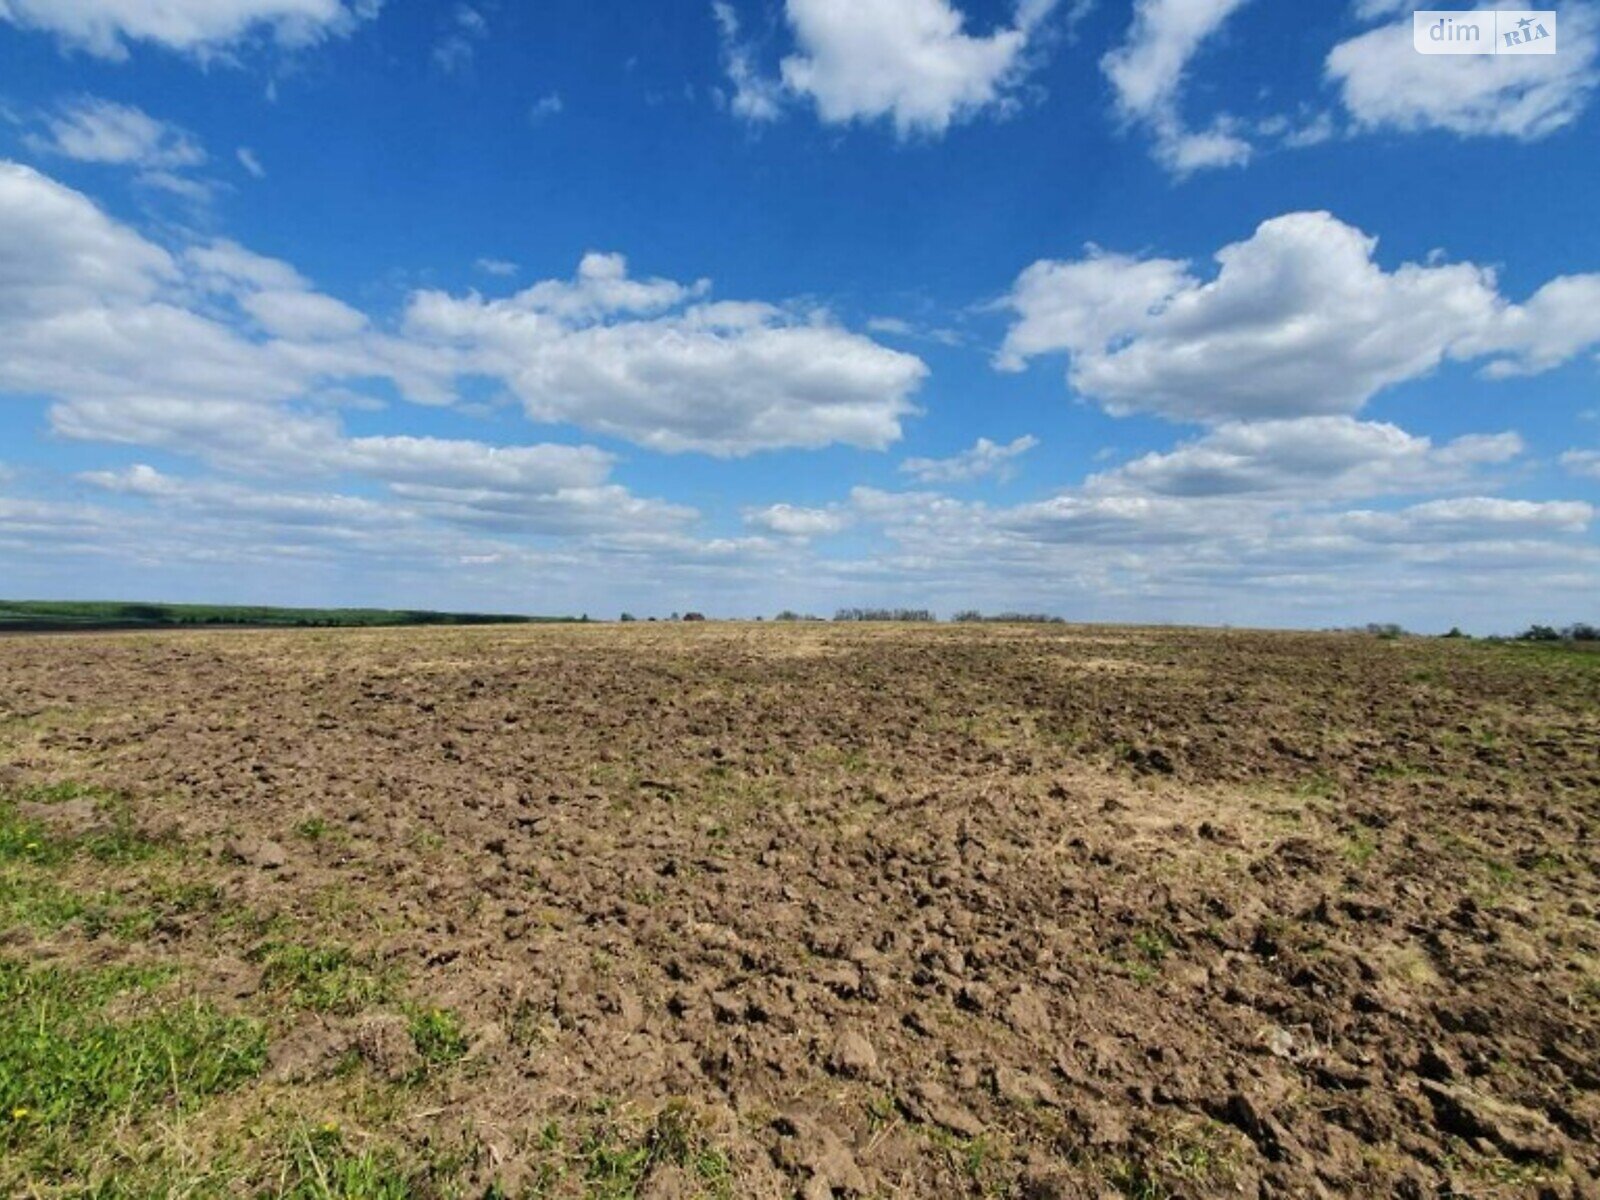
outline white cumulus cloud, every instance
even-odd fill
[[[345,438],[325,396],[375,379],[392,381],[405,400],[448,404],[460,377],[499,379],[535,421],[578,425],[660,448],[737,455],[770,448],[849,444],[880,448],[894,441],[927,369],[921,361],[844,329],[822,312],[757,302],[712,301],[708,282],[633,277],[621,255],[587,254],[573,279],[539,281],[503,300],[423,291],[411,297],[402,327],[390,330],[354,306],[319,291],[291,265],[223,239],[167,250],[111,218],[81,194],[23,165],[0,162],[0,391],[49,397],[54,430],[71,438],[158,447],[238,470],[353,471],[399,484],[393,465],[380,470],[373,457],[469,455],[499,475],[526,450]],[[603,473],[582,486],[602,487]]]
[[[1428,501],[1394,512],[1356,511],[1337,517],[1338,528],[1364,540],[1383,542],[1456,542],[1473,539],[1583,534],[1594,518],[1594,508],[1586,502],[1513,500],[1495,497],[1465,497]]]
[[[0,316],[10,321],[21,315],[48,316],[87,306],[103,299],[137,303],[151,298],[164,281],[176,278],[177,268],[170,254],[108,218],[87,198],[20,164],[0,162]]]
[[[983,33],[973,31],[968,14],[947,0],[786,0],[784,11],[794,50],[782,59],[777,77],[762,74],[753,47],[742,38],[737,12],[727,0],[716,0],[712,8],[722,38],[724,66],[733,87],[730,109],[738,115],[754,121],[774,120],[791,97],[810,100],[822,120],[829,123],[889,121],[900,136],[943,134],[950,126],[986,111],[1004,112],[1015,102],[1014,91],[1035,66],[1037,34],[1058,0],[1019,0],[1008,24]]]
[[[1559,11],[1560,52],[1549,55],[1419,55],[1414,48],[1411,13],[1336,45],[1326,60],[1326,76],[1339,90],[1344,107],[1360,128],[1408,131],[1442,129],[1464,136],[1501,136],[1532,141],[1572,124],[1586,107],[1600,78],[1600,9],[1589,3],[1571,3]],[[1378,16],[1395,6],[1367,3],[1361,15]]]
[[[663,279],[633,279],[618,255],[589,254],[572,281],[543,281],[502,300],[425,291],[412,298],[404,326],[411,340],[458,351],[463,368],[503,379],[537,422],[568,422],[659,450],[733,456],[779,447],[816,447],[838,443],[881,449],[898,439],[914,393],[928,371],[922,361],[844,329],[820,313],[791,311],[765,302],[708,302],[706,281],[685,284]]]
[[[1462,486],[1473,480],[1480,469],[1510,461],[1523,453],[1524,443],[1516,433],[1464,436],[1440,445],[1388,423],[1365,422],[1339,415],[1224,424],[1170,451],[1148,453],[1119,468],[1091,477],[1085,486],[1093,493],[1143,492],[1174,497],[1289,496],[1315,500],[1397,493],[1419,493]]]
[[[1523,306],[1502,297],[1493,271],[1466,263],[1406,263],[1387,271],[1375,260],[1376,239],[1324,212],[1303,212],[1265,220],[1249,238],[1218,250],[1216,277],[1204,281],[1182,260],[1129,258],[1092,249],[1081,261],[1036,263],[1021,275],[1007,302],[1017,315],[996,364],[1010,370],[1037,355],[1061,351],[1070,356],[1069,383],[1113,413],[1149,412],[1180,420],[1216,422],[1355,413],[1379,390],[1426,374],[1447,359],[1487,359],[1491,376],[1547,369],[1600,342],[1600,313],[1593,303],[1600,276],[1567,276],[1550,282]]]

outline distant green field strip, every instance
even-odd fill
[[[154,628],[205,625],[229,625],[283,627],[386,627],[424,625],[473,625],[572,621],[577,618],[533,617],[518,615],[367,609],[325,609],[120,602],[38,601],[0,601],[0,629]]]

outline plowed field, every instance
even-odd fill
[[[21,637],[0,641],[0,1184],[5,1195],[788,1197],[1600,1196],[1600,655],[1450,640],[1136,629],[709,625]]]

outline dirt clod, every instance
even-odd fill
[[[871,1078],[877,1071],[878,1057],[871,1043],[857,1031],[848,1029],[840,1033],[829,1056],[829,1067],[836,1073],[850,1077],[864,1079]]]
[[[289,859],[282,844],[267,838],[245,835],[228,838],[224,848],[224,854],[230,860],[266,871],[276,871],[284,867]]]
[[[267,1074],[269,1078],[289,1083],[315,1081],[326,1077],[337,1067],[339,1059],[351,1047],[352,1037],[348,1030],[331,1026],[323,1020],[313,1018],[303,1022],[286,1035],[273,1043],[269,1051]]]
[[[1554,1128],[1542,1114],[1498,1099],[1466,1086],[1423,1080],[1420,1087],[1432,1103],[1436,1119],[1444,1131],[1466,1138],[1486,1138],[1504,1151],[1509,1157],[1520,1160],[1559,1161],[1560,1151]]]
[[[353,1040],[362,1058],[378,1076],[395,1082],[412,1077],[421,1067],[423,1061],[417,1049],[407,1020],[400,1015],[379,1013],[363,1017],[356,1023]]]

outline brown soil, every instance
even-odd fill
[[[1456,642],[1165,630],[708,625],[6,639],[0,651],[0,786],[82,780],[127,793],[140,826],[198,848],[195,870],[240,906],[391,967],[411,998],[460,1012],[471,1048],[369,1135],[409,1150],[452,1130],[475,1147],[459,1188],[585,1194],[585,1175],[543,1176],[550,1126],[685,1111],[733,1167],[726,1194],[744,1196],[1600,1196],[1600,656]],[[411,1078],[415,1050],[391,1014],[284,1016],[262,1082],[289,1104],[339,1104],[339,1062],[374,1082]],[[163,958],[219,1004],[259,1005],[264,985],[247,934],[179,920],[132,946],[69,930],[9,937],[8,955]],[[698,1196],[712,1186],[681,1162],[663,1162],[638,1183],[639,1196]]]

